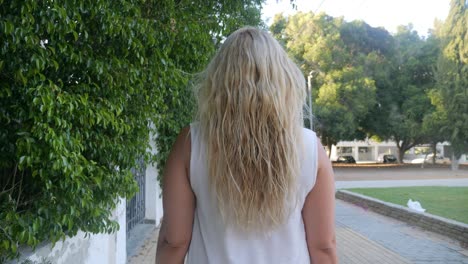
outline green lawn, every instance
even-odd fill
[[[394,188],[359,188],[347,189],[347,190],[358,193],[392,203],[402,205],[407,207],[407,201],[410,199],[419,201],[427,213],[433,214],[468,224],[468,187],[396,187]]]

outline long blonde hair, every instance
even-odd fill
[[[246,26],[234,32],[226,40],[201,76],[198,85],[198,116],[202,135],[207,147],[209,180],[219,208],[225,222],[246,231],[269,231],[284,223],[294,203],[298,176],[300,172],[299,154],[301,150],[303,120],[302,109],[305,98],[305,80],[300,70],[288,57],[284,50],[274,38],[266,32]]]

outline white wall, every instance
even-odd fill
[[[44,259],[56,264],[125,264],[127,259],[126,244],[127,240],[126,231],[126,200],[121,198],[119,204],[113,214],[114,219],[118,221],[120,228],[115,234],[102,234],[90,235],[85,238],[85,234],[81,231],[74,237],[68,238],[64,241],[58,241],[53,249],[49,243],[38,247],[34,252],[28,249],[22,250],[22,257],[19,261],[19,263],[27,259],[40,263]],[[158,172],[156,166],[148,165],[145,180],[146,185],[145,202],[145,220],[154,221],[157,227],[159,225],[163,215],[162,198],[162,192],[158,180]],[[154,140],[152,140],[151,145],[153,153],[157,153]],[[13,264],[18,262],[9,262]]]
[[[341,141],[336,144],[338,145],[334,146],[333,144],[330,159],[335,162],[339,155],[337,152],[337,147],[353,147],[353,153],[349,153],[357,160],[355,161],[360,161],[358,157],[359,157],[358,148],[361,147],[375,147],[374,154],[375,160],[377,160],[378,155],[382,153],[389,153],[397,155],[398,150],[395,142],[389,141],[377,142],[369,139],[370,140]],[[450,144],[447,142],[437,143],[437,148],[440,152],[441,155],[446,156],[448,155],[444,155],[444,147]],[[460,163],[468,163],[468,159],[463,155],[460,159]],[[409,150],[410,155],[409,159],[412,159],[412,156],[414,156],[414,147]]]
[[[44,259],[56,264],[126,264],[126,206],[125,199],[120,199],[117,207],[113,214],[114,219],[118,221],[120,228],[116,233],[110,234],[101,234],[91,235],[85,238],[85,234],[81,231],[74,237],[68,238],[64,241],[58,241],[52,249],[50,244],[46,244],[37,248],[34,252],[23,250],[22,253],[23,257],[20,259],[19,263],[26,259],[33,261],[41,262]]]
[[[397,145],[393,142],[383,141],[385,142],[376,142],[372,140],[356,140],[352,141],[341,141],[336,144],[338,145],[332,145],[332,148],[330,158],[332,161],[336,161],[337,157],[344,154],[339,154],[337,150],[337,147],[350,147],[354,148],[352,153],[348,153],[347,155],[351,155],[357,160],[355,161],[360,161],[359,158],[359,147],[370,147],[372,148],[372,152],[375,159],[376,160],[379,153],[378,148],[379,147],[393,147]],[[365,161],[372,161],[367,159],[366,159]]]
[[[145,215],[145,219],[154,221],[156,226],[159,226],[161,219],[163,215],[162,202],[162,191],[159,183],[157,179],[158,177],[158,171],[156,165],[148,165],[146,171],[146,180],[145,178],[146,186],[145,202],[146,208]],[[150,144],[152,149],[151,150],[152,154],[157,154],[157,149],[155,145],[155,141],[151,140]]]

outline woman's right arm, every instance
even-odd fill
[[[331,263],[337,263],[337,257],[335,233],[335,187],[333,170],[329,159],[319,139],[317,139],[318,143],[318,166],[317,177],[315,185],[306,198],[302,212],[305,228],[307,242],[311,263],[318,263],[322,264]]]

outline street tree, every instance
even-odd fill
[[[373,127],[375,129],[375,134],[384,139],[390,139],[396,142],[398,150],[398,161],[402,162],[405,152],[411,148],[419,144],[424,143],[427,138],[424,133],[423,124],[423,120],[425,115],[432,110],[428,94],[429,90],[434,86],[434,76],[433,72],[434,62],[437,55],[433,42],[426,41],[419,36],[417,32],[413,30],[411,25],[406,26],[400,26],[394,38],[396,47],[394,56],[391,60],[391,66],[389,70],[390,76],[388,85],[385,90],[381,91],[382,97],[378,99],[381,110],[376,111],[385,122]]]
[[[395,39],[389,32],[382,28],[374,28],[362,21],[352,21],[343,25],[341,29],[342,38],[346,45],[348,51],[352,56],[353,65],[362,65],[365,76],[371,79],[375,82],[376,92],[376,99],[374,104],[363,118],[359,125],[367,137],[376,137],[382,139],[387,139],[390,137],[388,133],[387,117],[390,111],[387,106],[392,100],[390,92],[393,88],[391,72],[393,67],[393,58],[395,57],[396,47]]]
[[[443,142],[447,140],[450,136],[445,128],[449,126],[448,122],[447,113],[443,107],[441,100],[440,94],[434,89],[429,92],[429,97],[433,106],[434,104],[434,109],[430,112],[424,116],[422,128],[423,128],[423,132],[426,136],[426,141],[431,144],[431,152],[435,154],[438,152],[436,147],[439,142]],[[436,155],[432,155],[432,163],[435,164],[436,160]]]
[[[313,93],[314,101],[313,105],[315,120],[314,125],[323,142],[329,149],[340,140],[351,139],[364,136],[360,130],[360,122],[375,103],[375,82],[364,74],[365,68],[357,63],[353,63],[353,57],[342,38],[341,31],[344,22],[343,18],[334,18],[325,14],[304,13],[300,12],[292,16],[286,17],[277,15],[270,29],[273,33],[286,48],[288,52],[296,61],[306,77],[311,72],[315,73],[311,84],[314,88]]]
[[[451,0],[449,15],[441,27],[437,32],[441,45],[441,51],[437,61],[436,78],[437,84],[433,94],[439,99],[433,102],[438,109],[440,115],[446,118],[445,124],[441,129],[442,132],[447,134],[453,150],[452,161],[452,169],[458,169],[458,160],[463,153],[468,153],[468,45],[467,41],[468,29],[468,13],[466,1],[462,0]]]

